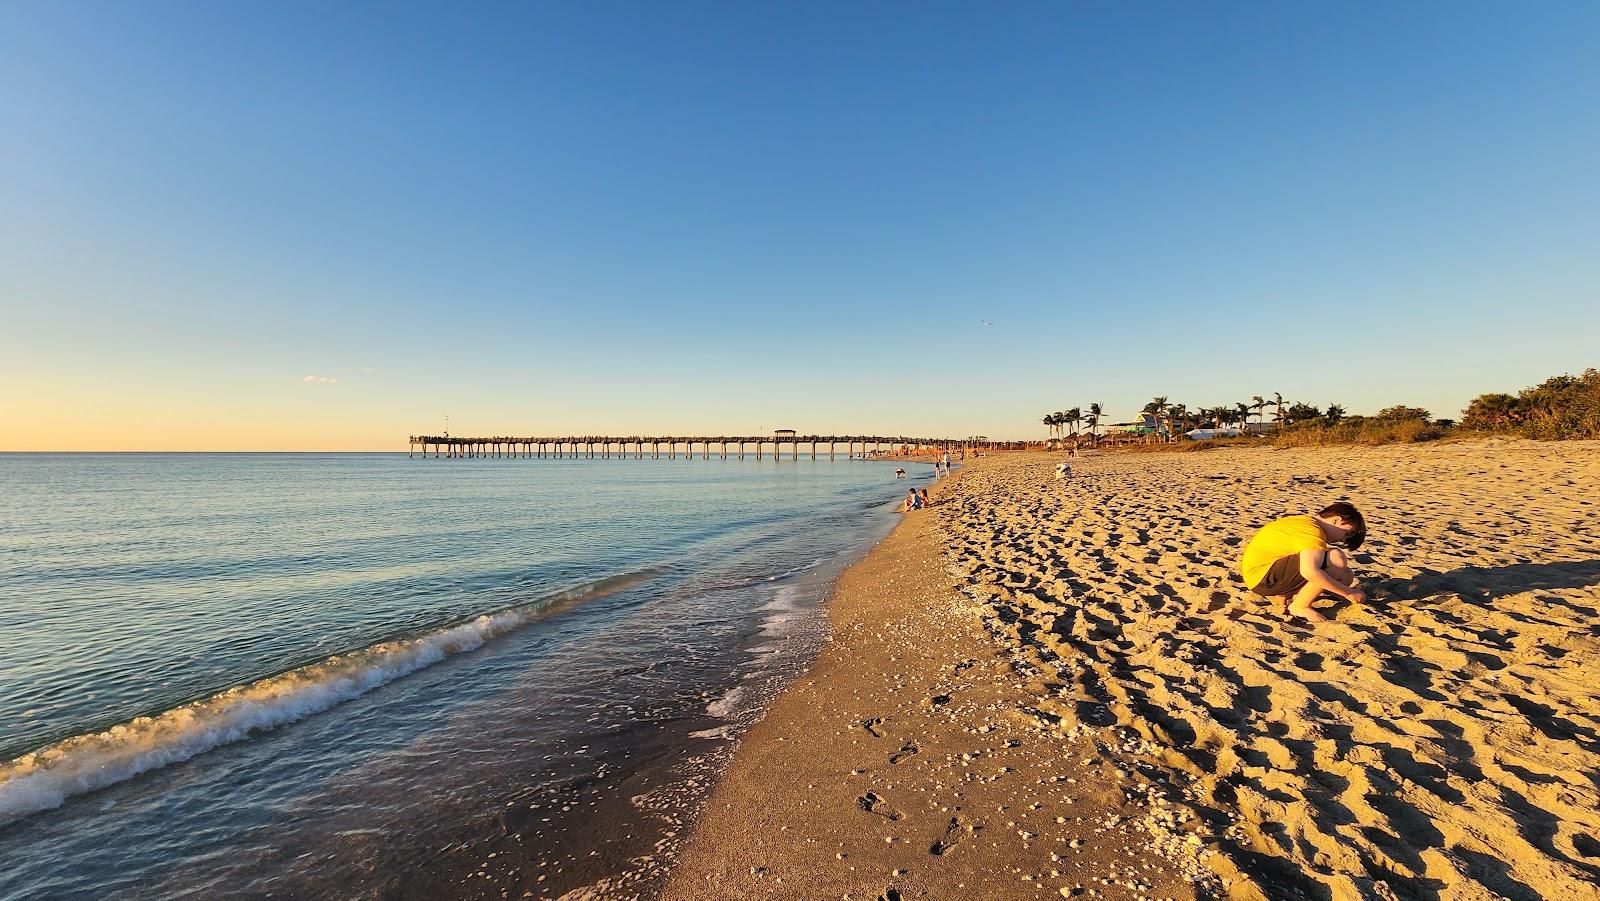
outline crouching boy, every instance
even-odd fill
[[[1259,596],[1280,599],[1280,611],[1314,622],[1324,622],[1328,619],[1312,607],[1312,603],[1325,591],[1360,604],[1366,595],[1354,588],[1349,551],[1359,547],[1367,534],[1363,515],[1350,503],[1338,502],[1330,505],[1315,515],[1298,515],[1281,518],[1265,525],[1246,544],[1240,563],[1240,572],[1246,584]]]

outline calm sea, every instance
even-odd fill
[[[893,524],[892,506],[906,488],[883,462],[735,460],[408,460],[405,455],[0,454],[0,897],[323,897],[552,896],[585,886],[616,897],[650,890],[729,740],[821,643],[819,604],[836,572]]]

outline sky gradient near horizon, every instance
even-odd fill
[[[1593,4],[728,4],[142,4],[22,2],[6,6],[0,59],[0,450],[402,450],[410,433],[474,434],[826,432],[1035,437],[1043,413],[1098,402],[1118,421],[1159,393],[1194,408],[1272,395],[1364,413],[1402,402],[1454,417],[1470,398],[1600,364],[1600,7]]]

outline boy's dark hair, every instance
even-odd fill
[[[1344,543],[1347,548],[1353,550],[1359,548],[1366,536],[1366,525],[1363,516],[1355,506],[1347,502],[1335,502],[1319,512],[1319,516],[1325,518],[1338,518],[1343,520],[1351,526],[1353,530],[1345,539]]]

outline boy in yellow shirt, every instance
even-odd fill
[[[1281,518],[1262,527],[1245,546],[1239,569],[1246,585],[1263,597],[1282,599],[1281,610],[1313,622],[1326,622],[1327,618],[1312,608],[1312,602],[1325,591],[1358,603],[1365,601],[1365,594],[1354,587],[1348,551],[1359,547],[1366,535],[1366,526],[1361,513],[1350,503],[1336,502],[1314,516],[1300,515]],[[1330,547],[1341,542],[1344,548]]]

